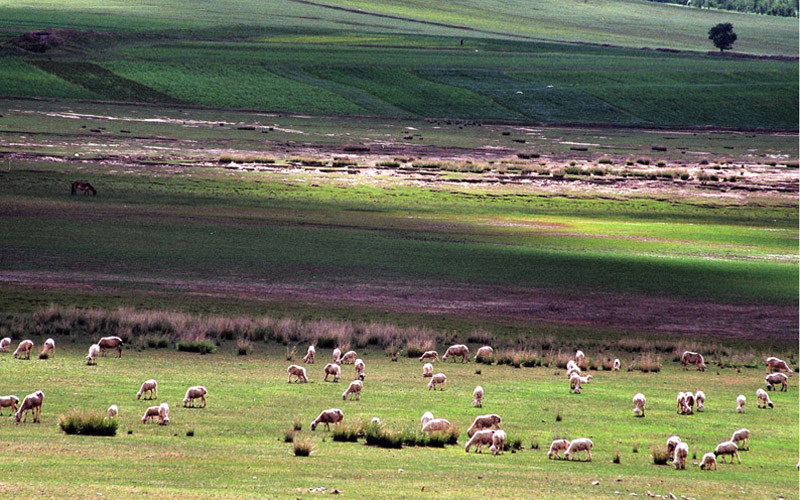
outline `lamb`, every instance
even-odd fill
[[[717,464],[716,457],[713,452],[708,452],[703,455],[700,465],[700,470],[710,470],[713,465],[714,470],[717,470]]]
[[[491,430],[481,430],[472,435],[468,441],[465,446],[465,451],[468,453],[471,447],[474,446],[476,447],[476,452],[480,452],[483,445],[492,445],[492,441],[493,435],[495,431]]]
[[[152,400],[152,399],[157,398],[157,381],[154,379],[149,379],[142,383],[141,387],[137,394],[137,400],[141,398],[145,393],[148,393],[149,397],[144,398]]]
[[[159,425],[166,425],[170,422],[169,415],[169,407],[168,403],[164,402],[159,407]]]
[[[33,341],[27,339],[22,341],[21,341],[17,348],[13,354],[13,357],[22,359],[24,355],[24,359],[29,359],[34,346]]]
[[[567,449],[564,454],[566,460],[570,460],[572,455],[577,455],[579,461],[581,456],[580,454],[583,450],[587,452],[587,461],[591,461],[591,448],[593,447],[593,443],[590,439],[586,438],[578,438],[571,441]]]
[[[145,424],[149,421],[156,417],[159,417],[160,413],[160,406],[152,406],[147,408],[142,418],[142,423]]]
[[[575,361],[578,366],[582,365],[584,361],[585,357],[583,351],[579,350],[577,350],[575,356]]]
[[[482,387],[477,385],[473,392],[473,397],[472,406],[478,407],[482,407],[482,399],[484,395],[484,391]]]
[[[422,431],[426,433],[430,433],[443,431],[447,431],[451,429],[451,423],[447,419],[441,418],[435,418],[425,423],[422,428]]]
[[[684,370],[688,370],[688,364],[693,364],[698,368],[696,370],[705,371],[705,366],[704,359],[702,355],[698,353],[690,351],[685,351],[681,357],[681,361],[683,364]]]
[[[15,415],[15,419],[18,424],[22,418],[22,422],[26,422],[27,416],[27,412],[30,411],[33,413],[33,423],[39,422],[44,395],[43,391],[40,390],[28,395],[24,398]]]
[[[461,344],[457,344],[449,347],[446,351],[442,358],[443,363],[447,361],[448,357],[453,357],[454,363],[456,357],[461,357],[462,363],[470,361],[468,357],[469,351],[468,346]]]
[[[0,397],[0,415],[2,415],[2,409],[5,408],[10,407],[12,413],[16,412],[18,408],[19,400],[17,396],[13,395],[4,396]]]
[[[1,340],[0,341],[0,352],[7,352],[11,343],[12,339],[10,337],[6,337]]]
[[[354,362],[357,357],[356,351],[352,351],[352,350],[347,352],[341,357],[339,365],[340,364],[350,364],[354,363]]]
[[[736,443],[739,448],[742,449],[744,444],[747,444],[749,450],[749,429],[743,428],[734,432],[730,440],[732,442]]]
[[[420,357],[419,360],[421,362],[428,360],[434,361],[438,361],[439,360],[438,353],[433,350],[432,350],[424,352]]]
[[[674,448],[673,463],[675,466],[676,470],[685,470],[686,466],[686,461],[689,451],[687,443],[681,442]]]
[[[436,389],[437,385],[440,386],[440,390],[443,390],[446,383],[446,378],[445,374],[441,373],[437,373],[431,377],[431,379],[428,384],[428,390]]]
[[[101,356],[105,356],[106,349],[115,349],[117,352],[116,358],[121,357],[121,353],[122,349],[123,341],[120,337],[114,336],[110,336],[108,337],[103,337],[99,340],[98,344],[101,350]]]
[[[51,356],[55,356],[55,342],[53,338],[48,338],[45,342],[41,351],[40,356],[46,355]]]
[[[311,430],[315,431],[316,427],[321,423],[325,425],[326,430],[330,430],[330,424],[337,424],[343,420],[343,414],[342,410],[337,408],[330,409],[324,410],[311,422]]]
[[[740,395],[738,396],[737,397],[737,404],[736,411],[739,413],[745,413],[746,398],[744,395]]]
[[[340,350],[338,347],[333,350],[332,357],[332,362],[335,363],[339,363],[342,353],[341,348]]]
[[[307,353],[304,357],[303,359],[303,363],[314,364],[315,360],[316,351],[314,345],[310,345],[308,348]]]
[[[767,371],[772,372],[779,371],[777,372],[786,371],[790,376],[793,372],[786,362],[778,358],[774,357],[767,357],[766,360]]]
[[[296,382],[301,383],[307,383],[308,381],[307,373],[305,368],[298,365],[290,365],[287,369],[288,376],[287,383],[291,383],[293,375],[296,379]]]
[[[340,366],[334,363],[330,363],[325,365],[324,370],[325,376],[323,381],[327,381],[329,375],[333,375],[333,382],[338,383],[340,379]]]
[[[472,436],[476,431],[486,429],[493,427],[500,430],[500,424],[502,420],[500,416],[496,414],[488,414],[484,415],[478,415],[470,426],[467,431],[468,436]]]
[[[428,411],[427,411],[422,415],[421,420],[420,418],[423,428],[425,424],[434,419],[432,412]]]
[[[621,364],[619,359],[614,359],[613,362],[612,371],[619,371],[620,369]]]
[[[114,418],[118,416],[118,414],[119,410],[117,405],[111,405],[107,410],[107,417],[110,418]]]
[[[635,406],[632,412],[638,417],[645,417],[645,410],[646,400],[645,396],[641,393],[636,393],[633,398],[633,402]]]
[[[86,358],[87,362],[87,365],[97,364],[97,358],[100,353],[100,348],[98,344],[92,344],[89,349],[88,354]]]
[[[425,363],[423,366],[423,377],[431,377],[433,374],[433,365],[430,363]]]
[[[208,393],[207,389],[203,386],[192,386],[187,389],[185,396],[183,400],[183,406],[186,407],[191,404],[191,407],[194,407],[194,400],[200,398],[202,403],[202,407],[206,407],[207,403],[206,396]]]
[[[364,380],[365,376],[365,362],[361,359],[360,358],[355,360],[354,367],[356,377],[362,380]]]
[[[577,374],[573,373],[569,379],[570,387],[570,392],[574,392],[576,394],[581,394],[581,377]]]
[[[767,390],[776,390],[779,383],[781,386],[781,391],[787,391],[788,384],[787,386],[788,379],[786,375],[782,373],[772,373],[767,375],[765,379]]]
[[[676,446],[682,442],[680,437],[677,436],[677,435],[673,435],[668,438],[666,443],[667,445],[667,451],[670,455],[671,454],[673,453]]]
[[[492,446],[489,448],[493,455],[503,452],[506,444],[507,437],[505,431],[501,430],[498,430],[493,432],[492,439]]]
[[[481,346],[476,352],[474,359],[477,361],[484,360],[490,360],[493,356],[493,348],[489,346]]]
[[[741,462],[738,452],[738,446],[734,442],[730,441],[726,441],[721,443],[716,446],[714,453],[715,457],[721,457],[720,461],[725,462],[724,456],[730,456],[730,462],[732,465],[734,456],[737,458],[739,465]]]
[[[343,400],[347,400],[348,395],[355,395],[355,399],[360,402],[360,396],[363,384],[362,384],[361,380],[353,380],[349,385],[345,392],[341,395]]]
[[[547,454],[549,459],[554,459],[554,457],[559,459],[563,458],[559,454],[559,452],[567,450],[569,446],[569,441],[565,439],[557,439],[553,440],[551,444]]]
[[[774,406],[770,399],[768,393],[760,388],[756,390],[757,400],[757,406],[760,408],[767,408],[765,407],[773,408]]]
[[[703,412],[704,410],[705,398],[706,400],[705,395],[703,391],[699,390],[695,393],[695,399],[697,406],[697,412]]]

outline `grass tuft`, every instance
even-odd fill
[[[91,410],[70,409],[66,415],[61,415],[59,419],[59,426],[64,433],[72,435],[112,436],[116,435],[119,424],[118,420],[109,418],[99,412]]]

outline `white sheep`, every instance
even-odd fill
[[[157,381],[154,379],[149,379],[142,383],[141,387],[137,394],[137,400],[142,398],[145,393],[148,393],[149,397],[145,397],[146,400],[151,400],[157,397]]]
[[[310,345],[307,350],[307,354],[304,356],[303,361],[305,363],[314,364],[315,360],[316,351],[314,345]]]
[[[334,363],[330,363],[325,365],[324,370],[325,376],[323,380],[326,381],[328,380],[328,376],[333,375],[333,382],[338,383],[340,379],[340,372],[341,370],[339,365]]]
[[[381,422],[380,418],[378,417],[373,417],[370,422],[373,425],[380,426]]]
[[[695,398],[694,394],[691,392],[685,392],[684,395],[685,396],[686,408],[689,410],[685,412],[688,414],[692,414],[694,410]]]
[[[681,442],[675,447],[673,457],[673,463],[677,471],[678,470],[683,469],[685,470],[686,466],[686,461],[689,451],[687,443]]]
[[[767,371],[770,372],[781,371],[785,371],[789,374],[793,373],[793,372],[786,362],[778,358],[774,357],[767,357],[766,360]]]
[[[667,447],[667,451],[668,455],[673,453],[676,446],[682,442],[680,437],[676,435],[672,435],[667,439],[666,443]]]
[[[292,383],[292,377],[295,377],[297,383],[307,383],[308,381],[307,373],[305,368],[298,365],[290,365],[287,369],[288,376],[287,383]]]
[[[685,351],[681,357],[681,361],[684,367],[684,370],[688,370],[688,364],[694,364],[697,368],[697,370],[704,371],[706,367],[704,361],[704,359],[702,355],[698,353],[690,351]]]
[[[496,414],[477,415],[467,431],[468,436],[472,436],[477,431],[494,427],[494,428],[499,429],[502,420],[500,416]]]
[[[589,375],[588,375],[584,377],[580,377],[581,384],[589,384],[593,377],[590,373]]]
[[[484,394],[484,389],[480,386],[476,386],[473,392],[473,397],[472,406],[478,407],[482,407],[482,401]]]
[[[360,396],[363,385],[361,380],[356,379],[351,382],[346,390],[342,395],[342,400],[347,400],[347,397],[355,395],[355,399],[360,402]]]
[[[468,441],[465,446],[465,451],[468,453],[471,447],[474,446],[476,447],[476,452],[480,452],[483,445],[492,445],[492,438],[495,431],[491,430],[481,430],[472,435]]]
[[[503,452],[506,444],[507,437],[505,431],[501,430],[498,430],[493,433],[492,438],[492,446],[489,448],[493,455]]]
[[[470,361],[468,357],[469,351],[468,346],[461,344],[457,344],[449,347],[446,351],[442,358],[443,363],[447,361],[448,357],[453,357],[453,361],[455,362],[455,358],[460,357],[462,363]]]
[[[756,390],[757,400],[757,406],[760,408],[767,408],[765,407],[773,408],[774,406],[769,397],[768,393],[760,388]]]
[[[730,441],[726,441],[717,445],[715,449],[714,454],[719,460],[725,463],[724,456],[730,456],[730,462],[732,465],[734,456],[737,458],[739,465],[741,462],[738,452],[738,446],[734,442]]]
[[[584,361],[585,357],[583,351],[579,350],[577,350],[575,356],[575,361],[578,366],[582,365]]]
[[[152,406],[147,408],[142,418],[142,423],[145,424],[149,421],[156,417],[159,417],[160,411],[160,406]]]
[[[437,373],[431,377],[431,379],[428,384],[428,390],[435,390],[437,386],[440,386],[440,390],[443,390],[446,383],[446,378],[445,374],[441,373]]]
[[[571,378],[572,374],[575,374],[580,375],[581,371],[580,367],[579,367],[575,361],[571,360],[570,359],[567,363],[566,368],[566,375],[568,379]]]
[[[15,415],[16,422],[19,423],[22,417],[22,422],[26,422],[27,416],[27,412],[30,411],[33,413],[33,422],[39,422],[43,401],[44,393],[40,390],[28,395],[24,398]]]
[[[2,415],[2,408],[11,408],[11,412],[13,413],[17,411],[19,402],[19,398],[14,395],[9,395],[0,397],[0,415]]]
[[[704,410],[704,406],[706,398],[704,392],[700,390],[697,390],[694,396],[697,406],[697,412],[703,412]]]
[[[443,431],[447,431],[451,429],[451,423],[447,419],[441,418],[435,418],[423,424],[422,431],[426,433],[430,433]]]
[[[168,403],[164,402],[159,406],[159,425],[166,425],[170,422],[169,413],[169,407]]]
[[[100,348],[98,344],[92,344],[89,349],[88,354],[86,358],[87,362],[87,365],[97,364],[97,359],[100,353]]]
[[[117,358],[121,357],[121,353],[122,349],[123,341],[120,337],[114,336],[107,337],[103,337],[97,342],[101,350],[101,356],[105,356],[106,349],[115,349],[117,352]]]
[[[202,407],[206,407],[207,403],[206,396],[208,393],[207,389],[203,386],[192,386],[187,389],[185,396],[183,400],[183,406],[186,407],[191,404],[191,407],[194,407],[194,400],[201,399]]]
[[[577,373],[573,373],[569,379],[570,391],[576,394],[581,394],[581,378]]]
[[[107,410],[107,417],[110,418],[114,418],[118,416],[118,414],[119,410],[117,405],[111,405]]]
[[[54,357],[55,353],[55,343],[54,339],[48,338],[45,342],[42,350],[40,354],[41,356],[46,355]]]
[[[335,363],[340,363],[342,352],[338,347],[333,350],[332,357],[332,362]]]
[[[341,357],[339,365],[340,364],[350,364],[354,363],[354,362],[357,357],[357,352],[352,350],[347,352]]]
[[[421,362],[428,360],[434,361],[438,361],[439,359],[438,352],[434,350],[424,352],[420,357],[419,360]]]
[[[489,346],[482,346],[477,350],[474,358],[476,361],[485,360],[490,360],[493,356],[493,348]]]
[[[362,380],[364,380],[365,376],[365,363],[362,358],[361,360],[360,358],[355,360],[354,366],[355,374],[356,377]]]
[[[421,420],[420,418],[423,428],[425,424],[434,419],[432,412],[428,411],[427,411],[422,415]]]
[[[29,359],[34,346],[33,341],[27,339],[22,341],[21,341],[17,348],[13,354],[13,357],[22,359],[24,356],[24,359]]]
[[[431,377],[433,374],[433,365],[430,363],[425,363],[423,366],[423,377]]]
[[[747,444],[749,450],[749,437],[750,433],[748,429],[744,428],[735,431],[732,435],[730,441],[736,443],[739,448],[742,449],[744,444]]]
[[[577,455],[579,461],[580,460],[582,451],[587,451],[587,460],[591,462],[591,450],[593,446],[593,442],[587,438],[578,438],[571,441],[567,449],[564,454],[565,459],[570,460],[572,456]]]
[[[737,402],[736,411],[739,413],[745,413],[746,397],[743,395],[738,395],[736,401]]]
[[[549,459],[553,460],[552,459],[556,458],[561,459],[562,457],[558,454],[562,451],[566,451],[569,446],[569,441],[565,439],[554,439],[551,444],[547,454]]]
[[[781,384],[781,391],[788,391],[788,379],[786,375],[782,373],[769,373],[765,378],[766,387],[769,391],[777,389],[777,385]]]
[[[679,392],[676,399],[677,407],[677,414],[691,414],[692,410],[688,403],[687,394],[683,392]]]
[[[636,393],[633,398],[634,407],[633,412],[637,417],[645,417],[645,410],[646,400],[645,396],[641,393]]]
[[[717,470],[717,464],[716,457],[713,452],[708,452],[703,455],[700,465],[700,470],[710,470],[713,465],[713,470]]]
[[[619,359],[614,359],[613,362],[612,371],[619,371],[620,369],[621,364]]]
[[[0,352],[7,352],[12,341],[11,337],[6,337],[0,340]]]
[[[330,424],[337,424],[343,420],[343,414],[342,410],[337,408],[330,409],[324,410],[311,422],[311,430],[315,431],[316,427],[321,423],[325,425],[326,430],[330,430]]]

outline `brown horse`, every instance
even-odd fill
[[[83,193],[86,195],[90,194],[94,196],[98,193],[97,192],[90,183],[86,182],[76,181],[72,183],[71,190],[71,194],[75,195],[77,190],[81,190],[85,192]]]

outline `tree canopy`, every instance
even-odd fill
[[[733,31],[733,25],[730,23],[720,23],[709,30],[709,38],[720,51],[723,52],[732,48],[733,43],[737,40],[737,35]]]

